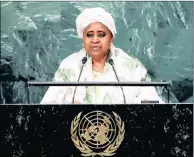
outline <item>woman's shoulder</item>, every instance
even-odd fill
[[[141,63],[139,59],[134,56],[130,53],[123,52],[125,51],[119,48],[115,48],[115,57],[118,58],[119,62],[124,66],[126,66],[131,69],[135,69],[133,68],[140,67],[145,68],[143,64]]]
[[[137,80],[139,81],[146,76],[147,72],[147,70],[143,64],[135,57],[129,54],[128,54],[121,49],[119,48],[115,48],[115,56],[117,63],[118,69],[124,69],[120,72],[127,77],[129,76],[126,74],[129,74],[132,80]]]
[[[85,51],[83,49],[78,52],[73,53],[62,60],[60,64],[60,68],[67,68],[67,65],[69,67],[73,67],[80,64],[82,59],[85,55]]]
[[[76,77],[80,67],[81,61],[84,55],[84,53],[81,49],[81,51],[74,53],[70,55],[61,61],[60,65],[55,74],[55,76],[54,80],[61,81],[67,81],[74,80]]]

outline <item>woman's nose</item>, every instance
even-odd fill
[[[92,42],[95,43],[99,42],[99,40],[98,36],[94,36],[92,39]]]

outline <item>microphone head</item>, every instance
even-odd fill
[[[87,61],[87,57],[83,57],[82,62],[82,64],[85,64]]]
[[[108,60],[109,64],[113,65],[114,63],[113,59],[109,58],[111,59]]]

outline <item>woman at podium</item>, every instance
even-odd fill
[[[53,81],[60,82],[69,82],[73,81],[86,82],[93,82],[91,81],[100,82],[121,82],[126,81],[130,82],[151,81],[147,73],[146,69],[139,60],[131,56],[130,56],[121,49],[114,46],[113,42],[117,32],[116,29],[115,22],[111,14],[107,12],[102,8],[87,8],[77,17],[76,22],[77,32],[79,37],[83,39],[83,49],[76,53],[72,54],[63,60],[55,74]],[[139,87],[99,86],[92,86],[84,87],[82,86],[74,87],[49,87],[40,104],[109,104],[140,103],[144,100],[154,101],[158,101],[160,103],[165,103],[158,95],[154,87]]]

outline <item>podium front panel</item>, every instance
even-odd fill
[[[174,157],[181,156],[192,157],[193,139],[193,105],[189,104],[160,105],[156,105],[1,105],[1,157],[12,156],[28,156],[37,157],[41,156],[64,157],[75,157],[82,156],[81,154],[92,156],[104,156],[109,155],[115,157],[166,157],[170,156]]]

